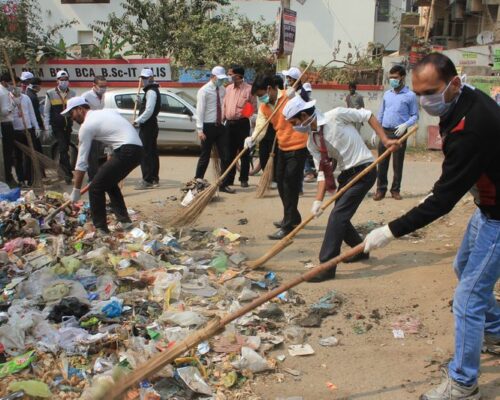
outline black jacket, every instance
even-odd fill
[[[142,123],[141,125],[147,125],[148,123],[152,123],[157,124],[157,118],[156,118],[160,111],[161,107],[161,95],[159,91],[159,85],[156,83],[152,83],[144,87],[144,99],[140,105],[139,114],[140,116],[145,110],[147,101],[146,100],[146,95],[149,90],[153,90],[156,94],[156,101],[153,113],[150,118]]]
[[[440,122],[440,134],[443,140],[443,152],[445,156],[442,167],[442,174],[434,186],[432,196],[426,199],[424,203],[414,208],[401,217],[389,223],[390,231],[397,237],[402,236],[426,225],[449,212],[467,191],[471,190],[476,204],[486,216],[492,219],[500,220],[500,109],[495,101],[482,92],[465,86],[454,108]]]
[[[30,99],[32,103],[33,106],[36,119],[40,128],[40,129],[45,130],[44,122],[40,111],[40,104],[39,99],[37,93],[32,90],[29,88],[26,89],[26,94]]]

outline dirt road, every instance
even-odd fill
[[[413,399],[439,381],[439,364],[451,357],[453,350],[453,321],[450,305],[456,281],[452,268],[452,262],[468,219],[475,207],[467,195],[450,214],[414,236],[395,241],[386,248],[373,253],[367,262],[340,265],[336,281],[303,284],[296,290],[305,301],[306,305],[284,305],[283,309],[290,320],[305,313],[307,307],[334,288],[343,296],[344,302],[338,314],[324,319],[320,328],[307,328],[310,343],[317,353],[307,357],[290,357],[285,347],[273,352],[271,356],[286,355],[279,374],[257,374],[253,380],[253,389],[258,398],[273,400],[282,397],[300,396],[306,400],[339,399]],[[224,194],[207,208],[196,226],[203,227],[224,227],[248,237],[248,243],[241,249],[253,260],[274,244],[265,236],[275,230],[271,222],[281,218],[281,203],[275,190],[267,198],[257,200],[253,197],[258,178],[252,176],[248,190],[237,187],[238,193],[234,195]],[[371,229],[408,210],[427,194],[440,173],[441,156],[437,153],[414,153],[407,156],[402,189],[403,201],[396,201],[390,198],[377,203],[367,197],[354,218],[354,223],[364,229]],[[166,224],[176,209],[176,203],[168,199],[169,195],[180,197],[179,186],[193,176],[196,160],[194,156],[161,156],[161,188],[148,191],[134,191],[133,187],[139,180],[141,170],[137,170],[125,181],[126,205]],[[302,232],[292,245],[268,263],[264,268],[277,272],[282,281],[304,272],[307,262],[316,262],[327,218],[326,213]],[[500,399],[500,358],[484,354],[482,362],[481,388],[485,399]],[[417,318],[423,324],[416,334],[406,334],[404,339],[393,338],[392,323],[400,317],[407,315]],[[315,190],[315,184],[306,184],[299,205],[302,214],[308,216]],[[337,347],[321,347],[318,338],[332,335],[340,339]],[[247,225],[237,225],[241,218],[248,218]],[[294,369],[298,376],[285,372]]]

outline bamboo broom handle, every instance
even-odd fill
[[[46,223],[50,222],[59,212],[71,204],[71,200],[68,200],[56,209],[54,210],[49,214],[45,220]],[[80,192],[81,195],[85,194],[89,189],[90,184],[87,184]]]

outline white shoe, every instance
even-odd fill
[[[442,382],[435,388],[420,396],[420,400],[479,400],[481,397],[477,383],[471,386],[464,386],[453,380],[448,374],[445,369]]]
[[[278,185],[277,186],[277,182],[273,182],[275,181],[271,182],[270,187],[272,189],[277,189]]]
[[[490,336],[485,335],[483,343],[483,347],[482,350],[484,353],[488,353],[498,355],[500,355],[500,339],[496,337]]]

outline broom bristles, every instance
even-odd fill
[[[34,151],[34,156],[38,162],[40,166],[45,172],[48,176],[49,171],[58,176],[56,178],[64,179],[64,173],[62,169],[58,163],[49,157],[39,152]],[[25,155],[29,156],[33,163],[33,156],[30,147],[16,141],[15,144]]]
[[[212,148],[211,153],[211,157],[213,169],[216,181],[217,180],[218,180],[222,173],[221,162],[218,151],[216,146],[214,145]]]
[[[218,184],[211,184],[207,188],[197,195],[191,203],[177,214],[171,222],[171,225],[175,227],[180,227],[184,226],[189,225],[195,222],[200,215],[210,202],[215,195],[218,189]]]
[[[256,198],[261,198],[265,196],[270,187],[274,174],[274,154],[271,154],[269,158],[263,173],[259,181],[256,192]]]

